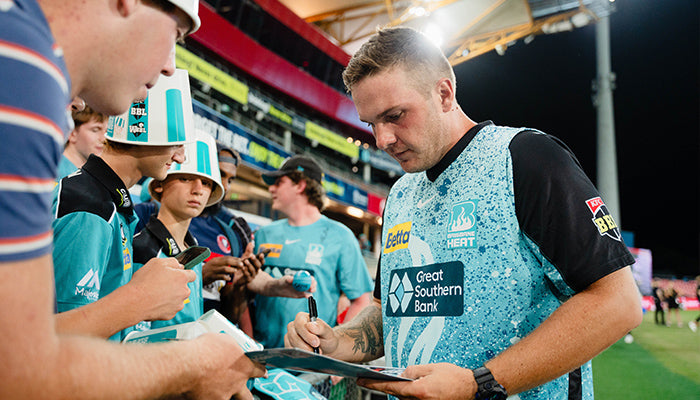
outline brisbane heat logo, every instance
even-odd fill
[[[593,216],[592,220],[596,226],[601,236],[605,235],[617,241],[621,241],[621,234],[619,228],[610,214],[604,203],[600,197],[596,197],[586,201],[586,203]]]
[[[450,217],[447,234],[447,245],[449,249],[462,248],[476,248],[476,226],[477,222],[476,218],[477,200],[468,200],[453,206]]]

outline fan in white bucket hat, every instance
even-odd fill
[[[218,203],[224,197],[224,190],[221,180],[216,143],[212,136],[197,129],[194,136],[194,142],[185,145],[185,161],[180,164],[173,164],[167,172],[168,177],[178,174],[187,175],[192,175],[207,178],[215,183],[205,207]],[[160,193],[154,189],[160,185],[160,181],[151,180],[148,185],[148,190],[150,194],[155,200],[160,201]]]

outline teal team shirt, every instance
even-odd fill
[[[134,270],[137,271],[153,258],[164,258],[176,256],[182,251],[164,224],[157,218],[157,214],[153,214],[145,227],[134,238]],[[139,331],[164,327],[196,321],[203,314],[202,279],[202,271],[203,263],[199,263],[191,269],[196,273],[196,279],[188,284],[190,291],[189,297],[185,300],[183,308],[171,320],[142,321],[134,328]],[[187,231],[184,240],[186,247],[198,245],[197,240]]]
[[[133,273],[132,256],[132,239],[137,219],[135,215],[128,219],[116,210],[109,221],[89,212],[73,212],[55,220],[53,224],[54,234],[54,248],[53,252],[56,287],[57,311],[62,313],[94,302],[129,282]],[[128,328],[110,337],[111,340],[120,341],[132,330]]]
[[[57,180],[59,180],[68,175],[76,171],[79,168],[73,164],[69,159],[62,155],[60,161],[58,165]]]
[[[316,300],[319,318],[334,327],[337,317],[337,305],[341,290],[350,299],[354,299],[372,290],[372,282],[357,241],[350,229],[340,223],[322,216],[318,221],[310,225],[297,227],[289,225],[286,219],[276,221],[258,230],[255,234],[256,252],[265,249],[271,249],[265,260],[264,270],[274,278],[291,275],[300,270],[307,270],[317,280],[317,289],[313,295]],[[255,339],[259,341],[266,347],[283,347],[287,324],[292,321],[298,312],[308,312],[308,304],[306,298],[296,299],[257,295],[255,301]]]
[[[76,173],[62,179],[54,190],[52,209],[56,218],[53,222],[54,242],[53,256],[56,291],[57,312],[65,312],[97,301],[130,281],[133,271],[133,250],[132,239],[138,219],[134,212],[129,194],[122,181],[101,158],[91,155],[85,165]],[[128,328],[112,336],[111,340],[121,341],[132,328]]]
[[[384,216],[381,264],[381,296],[383,312],[385,353],[387,364],[397,368],[420,364],[447,362],[472,369],[478,367],[529,334],[560,306],[561,302],[574,294],[557,270],[540,252],[537,246],[521,232],[514,206],[512,164],[508,146],[514,136],[522,130],[489,125],[480,130],[461,154],[431,183],[425,172],[408,174],[399,179],[390,192]],[[518,395],[522,399],[567,399],[569,381],[567,375]],[[590,362],[582,367],[583,399],[593,399]],[[556,296],[547,284],[555,286]]]

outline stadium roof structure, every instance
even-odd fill
[[[519,38],[529,42],[538,34],[549,34],[583,27],[609,15],[613,10],[613,0],[278,0],[300,17],[324,31],[336,44],[349,54],[353,54],[379,27],[400,25],[413,27],[436,39],[447,55],[453,66],[482,54],[494,50],[501,54]]]

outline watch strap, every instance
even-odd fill
[[[507,393],[504,387],[497,382],[489,369],[484,366],[482,366],[473,370],[474,378],[477,384],[477,392],[475,398],[477,400],[485,400],[487,399],[502,400],[507,398]]]

